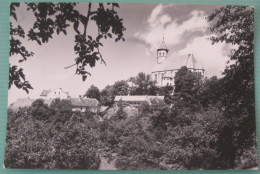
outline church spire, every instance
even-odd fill
[[[159,49],[163,49],[167,51],[168,52],[169,51],[165,43],[164,38],[164,32],[163,35],[163,40],[159,48]]]
[[[167,55],[169,51],[165,43],[164,38],[164,33],[163,35],[163,40],[160,46],[157,50],[157,63],[162,63],[167,57]]]

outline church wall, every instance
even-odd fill
[[[162,82],[162,86],[173,86],[174,85],[174,81],[173,78],[163,78]]]

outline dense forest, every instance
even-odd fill
[[[116,82],[100,91],[97,87],[91,86],[84,95],[91,98],[95,98],[100,101],[102,105],[108,106],[115,111],[102,115],[96,115],[88,111],[84,113],[72,111],[71,103],[66,100],[55,99],[48,107],[40,98],[29,107],[20,108],[18,111],[8,110],[7,134],[6,143],[5,167],[10,168],[87,169],[99,169],[101,161],[101,156],[105,156],[114,163],[116,168],[125,170],[132,169],[168,169],[172,170],[189,169],[249,169],[257,166],[256,130],[255,113],[254,76],[254,43],[253,8],[244,6],[227,6],[216,10],[206,19],[213,24],[211,30],[218,35],[211,38],[212,43],[224,42],[238,45],[237,49],[230,51],[230,61],[220,79],[215,76],[210,78],[204,77],[184,67],[177,72],[175,78],[175,87],[156,87],[150,76],[140,72],[136,77]],[[126,110],[126,106],[119,102],[117,106],[114,105],[114,96],[119,95],[128,95],[161,95],[165,97],[164,101],[154,100],[150,103],[144,102],[137,109],[136,114],[132,114],[132,110]],[[104,121],[99,121],[98,117],[103,117]],[[127,85],[130,80],[134,86]],[[112,114],[106,118],[106,114]]]

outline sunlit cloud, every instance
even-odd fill
[[[191,33],[196,33],[200,32],[205,34],[209,27],[209,25],[205,18],[206,14],[202,11],[196,10],[192,11],[188,14],[189,18],[185,21],[184,21],[180,24],[178,24],[176,20],[166,12],[166,9],[170,7],[166,5],[158,4],[153,10],[147,20],[147,25],[144,31],[135,33],[136,38],[137,38],[147,44],[150,50],[152,51],[156,50],[161,42],[163,34],[165,35],[165,41],[169,47],[179,44],[182,42],[187,42],[187,40],[184,41],[182,38],[184,37],[186,33],[193,34]]]

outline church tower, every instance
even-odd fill
[[[164,37],[163,35],[163,40],[160,46],[157,50],[157,63],[159,64],[163,62],[164,62],[167,57],[167,55],[169,51],[166,46],[165,42],[164,41]]]

